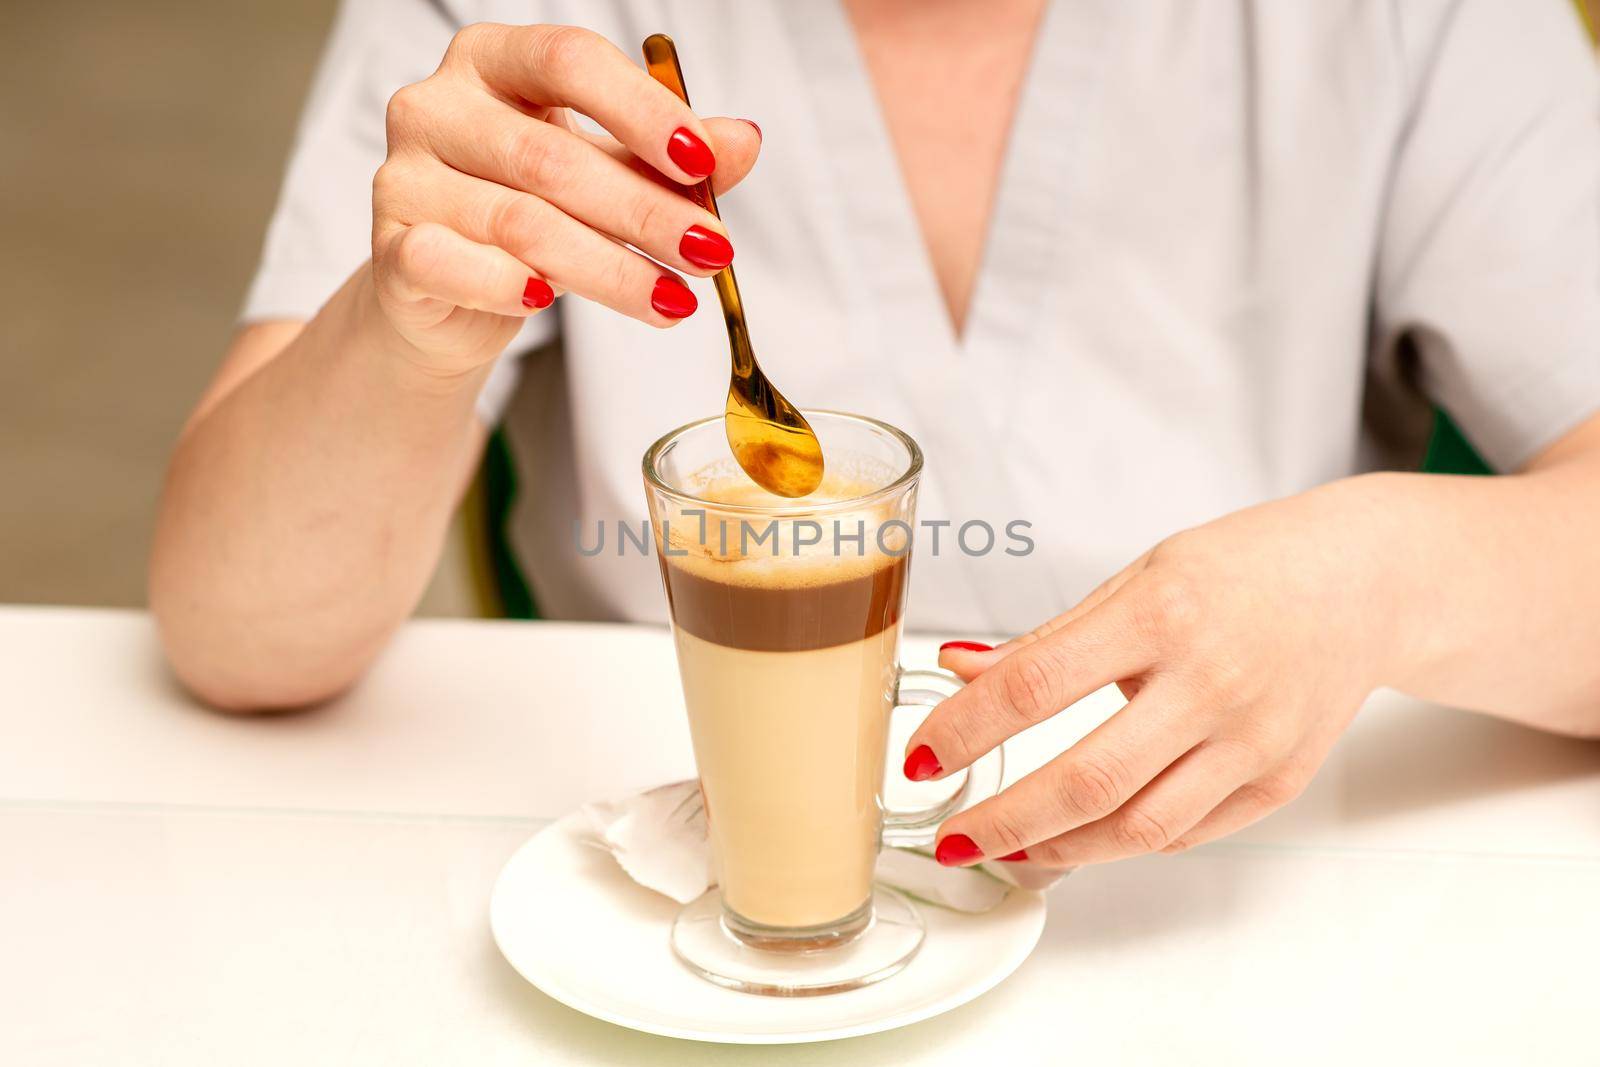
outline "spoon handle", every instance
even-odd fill
[[[730,264],[714,275],[713,280],[723,312],[730,343],[734,374],[747,381],[754,372],[755,360],[747,329],[740,293],[733,270]],[[648,72],[658,82],[670,90],[688,106],[689,100],[674,42],[668,35],[658,33],[650,36],[642,43]],[[709,178],[691,186],[683,187],[691,200],[721,219]]]

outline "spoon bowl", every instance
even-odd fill
[[[767,388],[776,402],[772,407],[751,408],[746,392],[741,391],[736,383],[731,385],[725,406],[725,430],[731,450],[740,467],[764,488],[776,495],[792,498],[806,496],[818,488],[822,480],[824,463],[820,444],[807,420],[756,371],[757,381],[750,384]]]

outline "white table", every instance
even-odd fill
[[[0,1064],[475,1064],[901,1064],[1385,1062],[1593,1063],[1600,1059],[1600,745],[1563,740],[1380,693],[1298,803],[1229,841],[1179,856],[1149,858],[1081,871],[1051,893],[1049,926],[1035,956],[992,994],[932,1022],[848,1042],[760,1049],[692,1044],[632,1033],[574,1013],[525,985],[497,955],[486,925],[487,894],[502,862],[536,827],[585,800],[687,775],[692,765],[668,638],[649,628],[433,621],[409,624],[366,684],[338,704],[310,714],[238,720],[194,708],[164,674],[150,621],[140,613],[0,608]],[[1115,706],[1097,696],[1031,738],[1037,756],[1077,735]],[[929,643],[912,641],[908,662],[929,655]]]

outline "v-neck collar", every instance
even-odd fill
[[[1027,478],[1003,458],[1009,454],[1011,399],[1028,381],[1036,331],[1042,328],[1072,205],[1073,166],[1083,139],[1079,135],[1096,96],[1120,0],[1049,4],[1042,16],[1015,107],[963,334],[958,338],[940,290],[872,80],[847,14],[838,0],[814,3],[774,5],[786,19],[815,107],[815,136],[832,177],[829,199],[840,213],[848,240],[850,276],[841,280],[847,311],[890,365],[880,369],[899,406],[917,415],[921,441],[951,519],[982,518],[999,527],[1014,518],[1027,518]],[[1005,603],[1014,613],[1029,594],[1017,589],[989,593],[975,577],[974,592],[993,614]],[[1050,582],[1037,583],[1025,610],[1062,611]],[[950,412],[965,413],[959,424],[951,425]]]
[[[805,70],[817,76],[808,89],[818,104],[818,128],[839,177],[849,186],[842,204],[856,226],[862,262],[881,274],[880,292],[911,300],[918,314],[935,310],[949,349],[963,349],[986,328],[1015,321],[1014,314],[1045,286],[1044,269],[1053,261],[1063,215],[1059,198],[1075,151],[1073,134],[1098,83],[1098,69],[1105,53],[1101,31],[1109,29],[1117,0],[1071,5],[1049,2],[1043,10],[1014,108],[969,304],[966,329],[959,336],[944,304],[930,258],[868,66],[841,0],[802,5],[778,4],[788,16]],[[1076,23],[1064,10],[1075,6]]]

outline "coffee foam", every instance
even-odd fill
[[[764,490],[727,461],[706,467],[685,480],[685,490],[704,501],[662,516],[671,524],[668,530],[656,529],[659,550],[666,532],[670,565],[719,583],[754,588],[808,588],[866,577],[905,558],[910,531],[897,525],[882,529],[882,547],[879,543],[879,528],[900,516],[901,497],[856,507],[828,508],[833,505],[867,496],[887,486],[894,478],[887,466],[869,461],[836,463],[831,456],[829,468],[819,489],[803,498],[783,498]],[[719,511],[718,504],[740,507],[812,507],[827,509],[824,513],[786,517]],[[820,526],[821,540],[811,545],[798,542],[816,536]],[[860,545],[854,540],[858,529],[862,534]]]
[[[766,490],[755,482],[730,458],[703,467],[684,479],[683,491],[713,503],[770,508],[804,506],[822,506],[867,496],[888,486],[895,479],[895,471],[882,462],[861,457],[830,457],[822,481],[817,490],[803,497],[795,498],[781,497]]]

